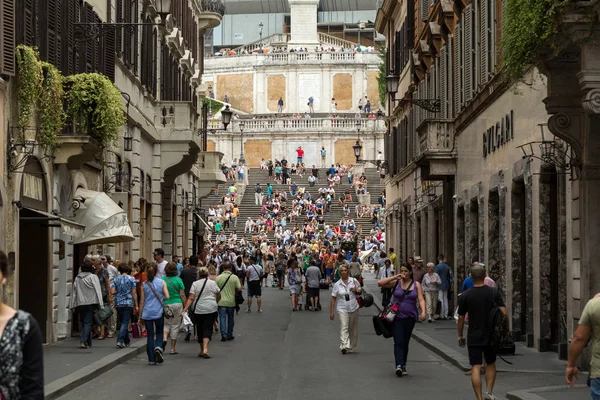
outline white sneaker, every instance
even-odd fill
[[[260,309],[259,308],[258,313],[263,313],[263,311],[264,310]]]
[[[484,395],[484,400],[497,400],[497,396],[496,398],[492,393],[488,392],[485,392]]]

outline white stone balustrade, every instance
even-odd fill
[[[251,120],[247,119],[232,121],[233,132],[239,133],[240,129],[239,122],[245,122],[244,133],[288,133],[292,134],[299,131],[314,132],[356,132],[356,119],[352,118],[341,119],[331,118],[286,118],[278,119],[275,118],[271,119],[263,119]],[[386,128],[384,118],[373,119],[363,118],[359,120],[361,124],[361,133],[378,132],[384,132]],[[220,121],[214,121],[215,127],[218,127]],[[207,129],[211,129],[212,120]]]
[[[296,52],[292,53],[281,53],[253,54],[234,56],[225,56],[205,58],[205,73],[210,72],[214,70],[235,69],[250,67],[275,66],[298,65],[298,64],[305,65],[315,64],[320,65],[337,64],[341,61],[353,64],[379,64],[381,59],[378,53],[325,52],[311,52],[305,53]]]

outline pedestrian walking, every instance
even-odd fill
[[[434,270],[434,263],[427,263],[427,273],[423,276],[422,286],[424,294],[425,299],[428,322],[430,323],[434,321],[433,316],[435,312],[435,308],[437,304],[439,285],[441,284],[441,280],[438,274]]]
[[[300,145],[296,150],[297,156],[297,164],[302,164],[304,155],[304,151]]]
[[[198,356],[207,359],[211,358],[208,351],[208,346],[212,338],[214,322],[217,316],[218,306],[218,302],[221,298],[220,290],[216,282],[209,278],[209,270],[205,267],[200,267],[198,274],[200,279],[193,283],[191,290],[184,309],[185,313],[192,305],[193,320],[196,327],[200,349]]]
[[[230,262],[224,262],[222,266],[223,271],[217,278],[216,283],[219,288],[221,296],[218,305],[219,322],[221,337],[221,341],[230,341],[235,339],[233,334],[236,303],[236,293],[242,291],[240,280],[232,271],[232,266]]]
[[[391,259],[387,258],[386,254],[382,252],[381,257],[379,263],[380,267],[377,268],[378,272],[378,280],[394,276],[395,272],[391,264]],[[392,288],[383,287],[381,290],[382,296],[382,306],[385,308],[390,303],[392,295]]]
[[[278,113],[282,113],[284,105],[284,102],[281,96],[278,101]]]
[[[147,280],[143,285],[143,289],[141,293],[140,308],[140,317],[138,324],[145,326],[147,333],[147,352],[149,365],[155,365],[158,363],[163,363],[163,351],[160,345],[163,339],[164,323],[163,311],[164,305],[163,301],[169,299],[169,294],[165,282],[156,276],[157,270],[157,263],[151,263],[146,270]]]
[[[492,344],[492,328],[489,323],[491,311],[497,306],[506,316],[506,308],[500,293],[497,289],[485,285],[485,268],[480,264],[476,264],[471,269],[471,276],[475,285],[460,296],[458,312],[459,316],[458,323],[458,338],[459,346],[463,347],[467,344],[470,363],[472,367],[471,374],[472,387],[478,400],[494,400],[493,390],[496,377],[496,350]],[[482,394],[481,368],[485,359],[486,365],[485,372],[486,392]],[[469,313],[469,324],[466,341],[463,335],[466,313]]]
[[[449,265],[444,261],[445,257],[442,253],[438,257],[438,263],[435,268],[435,272],[439,275],[441,282],[439,286],[439,293],[438,297],[440,301],[440,319],[444,320],[448,319],[448,293],[451,287],[451,271]]]
[[[321,271],[317,264],[317,260],[311,257],[310,261],[310,265],[307,269],[305,273],[306,278],[307,282],[307,289],[309,301],[309,310],[314,311],[319,311],[318,304],[319,304],[320,288]]]
[[[357,280],[349,276],[349,267],[343,264],[339,269],[340,279],[334,284],[331,297],[330,308],[330,319],[334,321],[334,307],[337,312],[340,320],[340,349],[342,353],[353,352],[357,345],[358,337],[358,314],[359,306],[356,298],[362,291],[361,287]]]
[[[258,256],[254,257],[252,265],[247,268],[246,278],[248,282],[248,306],[247,313],[251,313],[252,298],[256,297],[257,301],[258,312],[261,313],[263,312],[261,307],[262,303],[262,291],[261,282],[263,275],[263,269],[259,262]]]
[[[298,262],[296,258],[293,258],[288,261],[288,280],[290,291],[292,311],[297,311],[299,308],[298,304],[301,291],[302,272],[298,265]]]
[[[7,255],[0,250],[0,337],[2,341],[0,348],[0,399],[24,399],[33,400],[44,399],[44,370],[42,340],[42,335],[38,324],[31,314],[21,310],[16,310],[3,303],[4,290],[8,282],[9,265]],[[91,284],[96,294],[95,299],[101,301],[100,289],[97,279],[93,273],[92,265],[88,261],[85,265],[85,280]],[[91,328],[91,319],[88,327],[86,340],[89,336],[89,328]],[[74,296],[78,296],[84,293],[78,293],[74,288]],[[87,285],[80,283],[81,288]]]
[[[255,205],[259,205],[258,206],[262,205],[262,188],[260,184],[261,183],[257,183],[255,187]]]
[[[327,154],[326,150],[324,146],[323,145],[320,151],[321,161],[321,168],[325,168],[327,166],[326,161],[326,154]],[[313,167],[314,169],[314,166]]]
[[[592,349],[591,356],[592,354],[591,366],[589,376],[590,381],[591,398],[594,400],[600,399],[600,292],[590,300],[586,304],[579,320],[578,326],[574,334],[570,344],[568,361],[565,375],[567,383],[571,386],[575,385],[575,380],[579,378],[576,363],[587,342],[591,337]]]
[[[310,96],[308,100],[308,104],[309,110],[310,113],[314,113],[314,100],[313,96]]]
[[[131,275],[131,267],[127,264],[123,263],[117,268],[120,275],[114,278],[111,285],[112,293],[115,297],[115,306],[117,313],[118,319],[121,323],[117,339],[117,347],[122,348],[128,347],[130,343],[128,329],[133,313],[138,313],[138,302],[135,279]]]
[[[392,297],[392,304],[397,305],[397,313],[393,323],[394,352],[395,364],[396,368],[395,373],[399,378],[407,374],[406,366],[410,340],[415,323],[418,318],[421,321],[425,320],[425,303],[422,290],[420,283],[414,280],[412,273],[414,269],[408,264],[400,266],[400,274],[379,280],[378,283],[379,287],[393,288]],[[418,315],[417,303],[420,305],[421,313]]]
[[[94,272],[94,268],[90,261],[84,261],[80,268],[80,272],[74,280],[73,285],[73,293],[71,297],[71,308],[73,312],[77,311],[82,328],[80,342],[80,347],[85,349],[92,346],[92,327],[94,316],[94,311],[99,308],[104,309],[104,302],[99,278]]]
[[[185,265],[181,273],[180,277],[184,285],[184,292],[186,299],[189,295],[192,284],[198,279],[198,257],[194,255],[189,258],[189,265]],[[186,343],[191,340],[191,336],[194,332],[194,326],[188,327],[185,338]]]
[[[166,285],[169,295],[169,299],[165,300],[163,304],[167,305],[172,312],[174,317],[165,320],[164,329],[164,335],[162,345],[163,352],[165,351],[169,338],[170,340],[170,355],[179,354],[176,350],[176,344],[182,320],[183,308],[186,301],[185,286],[181,278],[177,276],[177,266],[172,262],[165,267],[165,272],[166,276],[162,278]]]

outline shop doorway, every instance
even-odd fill
[[[45,216],[30,209],[25,208],[20,211],[19,234],[19,308],[32,314],[40,326],[43,340],[47,343],[47,330],[49,306],[49,271],[51,267],[48,254],[49,230],[48,222],[44,221]]]

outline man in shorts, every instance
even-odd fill
[[[476,263],[471,269],[471,276],[475,285],[461,295],[458,310],[459,317],[458,324],[458,340],[461,347],[465,347],[465,339],[463,335],[465,315],[469,313],[469,325],[467,339],[469,357],[472,368],[471,378],[473,389],[478,400],[492,400],[497,398],[492,394],[496,376],[496,350],[491,344],[492,329],[488,325],[488,320],[494,302],[506,316],[506,308],[500,293],[497,289],[485,285],[486,272],[484,266]],[[484,358],[487,365],[485,369],[486,392],[482,394],[481,368]]]
[[[262,302],[261,297],[262,293],[261,280],[261,276],[263,273],[263,269],[257,262],[255,257],[252,264],[247,268],[246,277],[248,284],[248,306],[247,313],[251,313],[252,298],[256,296],[257,300],[258,312],[261,313],[263,312],[261,308]]]

